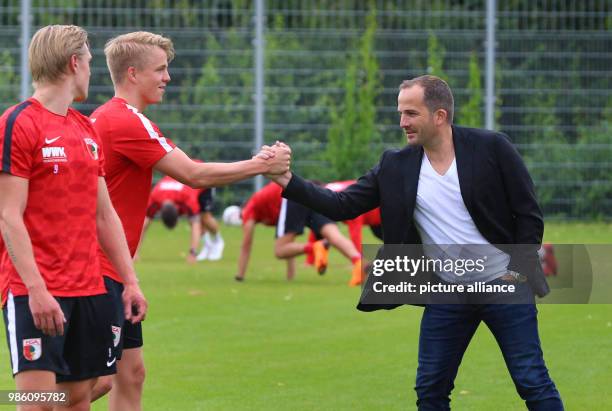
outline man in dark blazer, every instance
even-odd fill
[[[484,321],[495,336],[517,390],[530,410],[563,410],[563,404],[544,362],[537,327],[537,313],[534,294],[542,297],[550,291],[538,264],[534,264],[543,233],[543,218],[535,196],[533,183],[521,157],[505,135],[487,130],[464,128],[452,124],[454,105],[452,93],[445,81],[433,76],[422,76],[401,83],[398,99],[398,110],[401,116],[400,125],[406,134],[407,146],[403,149],[385,151],[377,165],[342,192],[334,192],[309,183],[291,172],[272,178],[284,188],[283,196],[303,204],[335,220],[350,219],[380,206],[384,244],[486,244],[505,258],[504,271],[493,281],[512,283],[528,304],[426,304],[422,318],[419,345],[419,362],[416,381],[418,410],[450,410],[450,396],[461,359],[480,322]],[[397,304],[376,305],[364,304],[363,298],[357,308],[364,311],[395,308]],[[503,245],[530,244],[519,251]]]

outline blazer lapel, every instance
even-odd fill
[[[472,142],[463,132],[459,127],[452,126],[453,139],[458,176],[461,194],[465,205],[471,216],[472,214],[472,190],[473,170],[474,146]]]
[[[420,172],[423,155],[423,147],[416,147],[405,151],[406,157],[402,165],[404,185],[404,193],[406,201],[406,213],[408,218],[412,220],[416,203],[417,192],[418,188],[418,183]]]

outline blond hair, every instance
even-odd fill
[[[34,35],[30,43],[29,50],[29,64],[32,77],[34,84],[45,82],[53,83],[62,77],[66,72],[67,65],[69,64],[71,56],[75,55],[80,56],[86,52],[85,46],[87,46],[88,35],[86,31],[80,27],[72,25],[49,25],[38,30]]]
[[[140,67],[145,63],[145,59],[152,47],[158,47],[165,51],[169,63],[174,57],[175,53],[173,44],[170,39],[157,34],[143,31],[138,31],[121,35],[111,39],[106,44],[104,50],[108,67],[110,72],[112,81],[116,85],[122,82],[129,66]]]

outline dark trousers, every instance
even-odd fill
[[[548,373],[544,360],[537,328],[537,310],[534,304],[486,304],[482,305],[464,304],[430,304],[425,307],[421,323],[419,346],[418,366],[416,384],[418,411],[433,411],[450,410],[450,394],[454,386],[454,380],[465,351],[480,322],[484,321],[493,334],[502,352],[506,364],[519,395],[524,399],[529,410],[542,411],[554,411],[563,410],[563,405],[559,394]]]

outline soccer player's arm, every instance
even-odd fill
[[[225,185],[265,173],[280,174],[289,169],[291,151],[288,146],[278,147],[272,147],[264,146],[258,155],[249,160],[231,163],[199,163],[194,161],[165,137],[159,128],[142,114],[139,113],[123,117],[121,126],[126,131],[113,140],[114,149],[129,158],[141,167],[146,168],[152,167],[182,183],[194,188],[212,187]]]
[[[197,251],[199,246],[202,233],[202,227],[200,218],[199,214],[195,213],[189,217],[190,224],[191,228],[191,234],[190,249],[187,258],[187,262],[192,263],[196,262]]]
[[[243,222],[243,235],[241,247],[240,252],[237,277],[244,278],[247,268],[252,248],[253,237],[256,223],[254,219],[250,218]]]
[[[48,290],[35,261],[31,239],[24,222],[23,216],[27,203],[29,182],[27,178],[12,175],[4,172],[0,172],[0,224],[0,230],[9,256],[16,270],[28,291],[29,303],[35,326],[45,334],[52,336],[64,334],[63,324],[66,320],[58,303]]]
[[[187,262],[192,264],[196,262],[196,258],[198,254],[198,250],[202,234],[202,222],[200,216],[200,205],[198,200],[199,190],[192,189],[184,186],[182,191],[184,203],[183,207],[187,209],[188,213],[191,230],[191,239],[189,252],[187,258]]]
[[[253,177],[259,174],[279,174],[284,172],[289,168],[290,160],[290,148],[279,149],[272,154],[272,151],[267,151],[261,156],[254,156],[252,159],[229,163],[199,163],[194,161],[177,147],[165,155],[154,165],[155,169],[193,188],[204,188],[222,186]]]
[[[295,269],[296,265],[295,262],[295,258],[291,257],[286,260],[287,262],[287,278],[288,280],[292,280],[295,276]]]
[[[104,177],[98,177],[98,184],[97,210],[96,217],[98,238],[101,247],[123,280],[124,289],[122,297],[124,302],[125,318],[133,323],[135,323],[143,320],[146,314],[147,308],[147,303],[140,289],[121,222],[111,202]]]

